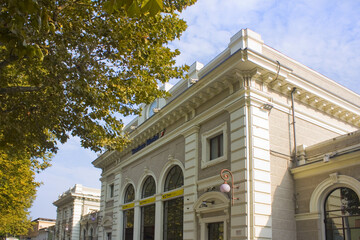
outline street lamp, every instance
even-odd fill
[[[239,189],[239,187],[238,186],[234,186],[234,180],[233,175],[231,171],[227,169],[222,169],[220,173],[221,178],[225,181],[224,182],[220,187],[220,191],[224,193],[227,193],[231,191],[232,207],[234,204],[234,200],[239,200],[239,198],[235,198],[234,195],[234,189]],[[231,176],[231,187],[227,182],[227,180],[228,182]]]

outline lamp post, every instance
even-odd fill
[[[234,188],[236,189],[240,188],[238,186],[234,186],[234,180],[233,175],[231,171],[227,169],[222,169],[220,173],[221,178],[225,181],[224,182],[220,187],[220,191],[224,193],[227,193],[231,191],[232,207],[234,204],[234,200],[239,200],[239,198],[235,198],[234,195]],[[227,182],[227,180],[228,182],[231,176],[231,187]]]

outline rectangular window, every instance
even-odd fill
[[[227,130],[227,122],[224,122],[216,127],[205,132],[201,134],[201,142],[202,146],[201,159],[201,167],[202,169],[219,164],[227,160],[227,147],[228,149],[227,142],[228,137]]]
[[[153,204],[151,205],[145,206],[141,208],[141,239],[143,240],[147,240],[154,239],[155,233],[155,204]]]
[[[218,222],[214,223],[209,223],[208,226],[208,240],[223,240],[224,238],[224,223],[222,222]]]
[[[107,234],[107,240],[111,240],[112,236],[112,234],[113,233],[109,232]]]
[[[223,156],[223,133],[220,134],[214,137],[209,140],[210,142],[210,160],[212,160],[220,157]]]
[[[109,187],[109,197],[112,198],[114,197],[114,184],[110,184]]]
[[[181,197],[170,200],[164,202],[164,221],[163,225],[164,231],[163,230],[164,235],[164,239],[169,240],[182,240],[183,238],[183,206],[184,202],[183,201],[183,197]]]
[[[134,221],[134,209],[130,209],[123,212],[124,216],[124,239],[127,240],[133,240]]]

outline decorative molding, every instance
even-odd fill
[[[331,161],[327,162],[321,161],[313,162],[310,164],[301,165],[301,166],[294,168],[291,169],[291,173],[293,174],[295,180],[298,179],[307,177],[314,176],[325,173],[334,172],[340,170],[338,169],[346,168],[354,166],[357,166],[359,163],[359,153],[357,152],[352,152],[354,153],[343,154],[345,155],[338,156],[331,158]]]
[[[295,219],[296,221],[311,220],[315,220],[320,219],[321,216],[322,215],[316,212],[309,212],[311,213],[307,213],[297,214],[295,215]]]
[[[337,182],[334,182],[334,175],[330,173],[330,177],[321,182],[315,189],[312,194],[310,199],[309,208],[311,213],[319,213],[322,211],[322,207],[325,201],[326,196],[333,190],[336,188],[341,187],[346,187],[350,188],[355,191],[358,196],[360,196],[360,182],[356,179],[352,177],[344,175],[336,175]]]
[[[332,181],[332,184],[338,183],[339,181],[338,173],[336,172],[334,173],[333,173],[329,175],[330,181]]]
[[[199,133],[200,127],[199,125],[195,125],[191,127],[182,132],[181,131],[181,136],[182,134],[185,138],[195,133]]]

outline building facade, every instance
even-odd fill
[[[321,231],[313,226],[311,221],[319,221],[317,227],[321,225],[319,218],[321,210],[301,208],[299,202],[303,196],[299,178],[296,172],[306,166],[305,146],[310,146],[358,130],[360,126],[360,96],[266,45],[259,34],[245,28],[231,38],[228,47],[207,65],[196,62],[190,67],[188,80],[181,80],[174,87],[164,86],[172,95],[169,99],[158,99],[148,106],[143,106],[143,113],[126,126],[125,131],[129,132],[132,143],[120,152],[109,150],[92,162],[94,166],[102,169],[100,214],[101,218],[97,239],[154,239],[158,240],[175,239],[276,239],[323,239],[320,233],[303,238],[308,231]],[[220,175],[222,168],[231,171],[233,176],[228,182],[235,186],[230,193],[221,193],[218,188],[224,181]],[[354,183],[359,186],[359,175]]]
[[[58,199],[53,203],[57,208],[57,215],[55,229],[55,240],[80,240],[80,223],[82,216],[98,211],[100,208],[100,190],[92,188],[85,187],[80,184],[76,184],[76,185],[67,191],[60,195]]]
[[[94,211],[82,216],[80,222],[80,240],[97,240],[98,238],[98,227],[101,220],[100,216],[99,211]]]
[[[20,239],[31,240],[53,240],[54,238],[54,228],[56,221],[55,219],[42,218],[38,218],[32,221],[33,225],[32,230],[31,228],[26,236],[21,236]]]
[[[296,206],[296,213],[297,233],[298,239],[360,239],[360,203],[359,199],[360,193],[360,131],[358,131],[335,138],[307,147],[301,147],[300,156],[301,165],[291,170],[295,180]]]

